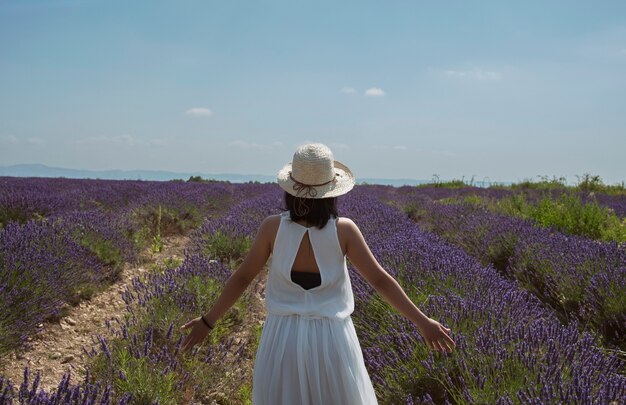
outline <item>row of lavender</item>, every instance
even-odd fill
[[[457,403],[606,403],[626,396],[626,379],[617,373],[624,368],[618,358],[605,354],[596,347],[592,336],[578,331],[573,325],[564,325],[533,296],[496,273],[493,268],[484,266],[460,249],[421,229],[401,212],[357,190],[345,201],[344,212],[360,226],[373,252],[385,269],[397,278],[417,304],[428,314],[451,328],[457,345],[456,353],[449,355],[436,354],[415,343],[420,337],[415,327],[394,314],[389,314],[360,277],[353,278],[358,297],[355,317],[371,374],[378,383],[381,391],[394,398],[413,393],[419,396],[425,393],[446,397]]]
[[[25,223],[27,220],[59,217],[71,212],[98,210],[113,214],[117,216],[123,213],[142,211],[160,205],[183,217],[192,217],[196,220],[202,220],[202,216],[213,211],[227,208],[231,203],[232,199],[261,192],[265,186],[258,184],[245,184],[237,185],[217,182],[207,183],[203,182],[120,180],[68,179],[60,178],[24,178],[0,177],[0,228],[11,222]],[[219,199],[212,199],[216,195],[224,197]]]
[[[58,403],[60,398],[70,404],[108,403],[189,403],[195,401],[208,402],[204,395],[214,390],[232,370],[226,369],[227,356],[234,355],[239,362],[254,355],[257,343],[235,341],[232,335],[248,306],[250,293],[260,287],[257,280],[253,289],[249,289],[244,296],[226,316],[217,323],[207,342],[201,349],[198,345],[187,358],[179,354],[183,336],[177,327],[199,313],[208,311],[231,271],[225,264],[244,254],[257,226],[265,216],[278,211],[270,205],[258,204],[264,197],[247,199],[236,205],[222,216],[210,218],[201,228],[191,234],[192,243],[183,263],[179,267],[152,274],[143,279],[134,279],[131,287],[123,293],[129,315],[126,319],[109,324],[114,338],[108,340],[100,336],[97,342],[99,350],[88,351],[90,374],[81,382],[70,384],[70,376],[66,374],[56,390],[49,392],[37,389],[37,383],[26,369],[24,382],[18,386],[4,382],[5,397],[0,396],[0,402],[27,398],[29,403],[38,404]],[[215,235],[246,241],[237,249],[218,249],[220,242]],[[236,403],[245,387],[244,380],[230,387],[229,400]],[[277,190],[270,186],[257,188],[273,193]],[[3,387],[0,379],[0,393]]]
[[[0,356],[27,343],[27,338],[37,330],[37,325],[46,320],[58,316],[63,307],[80,301],[116,279],[123,263],[134,260],[140,247],[137,236],[150,226],[155,212],[162,207],[176,214],[172,224],[179,224],[187,217],[212,215],[227,208],[229,204],[260,192],[263,188],[258,185],[239,185],[173,182],[125,182],[89,180],[1,178],[3,186],[0,192],[0,212],[4,213],[4,227],[0,229]]]
[[[0,231],[0,356],[27,343],[27,338],[37,330],[37,325],[47,319],[57,316],[65,305],[71,305],[88,296],[99,286],[114,278],[120,267],[110,265],[110,260],[130,260],[134,255],[131,243],[119,232],[127,225],[123,218],[114,218],[99,212],[74,212],[63,217],[45,221],[31,220],[24,224],[10,223]],[[100,249],[101,256],[91,250],[87,241]]]
[[[101,208],[112,211],[121,209],[133,204],[140,204],[142,199],[151,200],[147,195],[157,189],[156,182],[77,179],[53,178],[30,178],[0,177],[0,224],[5,225],[11,221],[23,223],[30,219],[54,216],[77,210],[85,210]]]
[[[528,220],[497,214],[469,204],[442,204],[435,201],[440,195],[425,189],[404,190],[402,197],[398,197],[396,188],[377,188],[376,196],[380,199],[404,207],[414,203],[413,218],[425,228],[442,236],[478,259],[484,264],[491,264],[502,274],[518,283],[555,309],[561,318],[566,321],[571,318],[581,321],[583,327],[589,326],[603,336],[605,345],[615,345],[626,349],[626,245],[615,242],[603,242],[572,235],[567,235],[540,227]]]

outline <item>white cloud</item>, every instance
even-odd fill
[[[27,143],[32,145],[41,146],[45,144],[45,143],[44,139],[35,137],[31,137],[26,139]]]
[[[26,143],[27,145],[42,146],[45,144],[45,140],[41,138],[35,137],[30,137],[25,139],[21,139],[13,135],[8,135],[0,137],[0,144],[10,145],[14,145]]]
[[[282,148],[284,145],[280,142],[274,142],[271,144],[262,144],[244,141],[242,140],[237,140],[230,143],[229,146],[248,150],[271,150],[278,147]]]
[[[8,135],[6,136],[0,137],[0,141],[5,144],[7,144],[14,145],[18,143],[18,138],[14,135]]]
[[[424,154],[428,155],[439,156],[454,157],[459,156],[456,152],[448,150],[437,150],[418,148],[417,151]]]
[[[99,136],[87,137],[76,140],[76,144],[81,145],[86,145],[90,146],[97,145],[114,145],[135,146],[140,145],[160,146],[164,145],[164,141],[161,139],[156,139],[145,140],[134,137],[128,134],[120,134],[122,135],[106,136]]]
[[[168,143],[165,139],[157,138],[152,138],[148,139],[138,138],[128,134],[108,136],[105,135],[91,136],[75,139],[74,139],[73,143],[78,146],[87,148],[91,150],[99,150],[96,148],[109,148],[117,149],[150,147],[151,148],[159,148],[168,145]],[[34,142],[30,142],[34,144],[38,144]]]
[[[402,145],[394,145],[396,146],[388,145],[374,145],[370,146],[374,149],[381,150],[398,150],[405,151],[409,149],[406,146]]]
[[[472,70],[448,70],[443,73],[447,76],[464,79],[469,79],[483,81],[498,81],[502,79],[502,74],[498,72],[494,71],[487,71],[480,69],[476,68]]]
[[[148,144],[151,146],[156,146],[158,147],[163,146],[167,143],[162,139],[158,139],[156,138],[148,141]]]
[[[376,97],[380,97],[385,95],[386,94],[383,89],[375,87],[374,87],[366,90],[364,94],[366,95],[364,96]]]
[[[123,135],[119,135],[108,138],[105,138],[105,141],[110,141],[108,142],[124,144],[131,146],[138,144],[140,141],[133,137],[133,136],[126,134],[121,134]]]
[[[339,90],[341,91],[339,92],[346,94],[355,94],[356,92],[356,91],[353,87],[345,86]]]
[[[188,109],[185,113],[185,115],[186,115],[197,117],[210,117],[214,114],[213,113],[210,109],[202,107],[196,107]]]

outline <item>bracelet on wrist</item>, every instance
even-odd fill
[[[212,327],[206,320],[202,314],[201,319],[202,321],[210,330],[213,329],[213,325]]]

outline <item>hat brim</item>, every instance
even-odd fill
[[[355,184],[355,177],[351,170],[345,165],[338,161],[334,160],[334,168],[336,175],[334,181],[325,185],[314,187],[317,193],[314,197],[306,196],[308,198],[317,198],[315,199],[335,197],[345,194],[351,190]],[[290,173],[292,169],[292,163],[290,162],[283,167],[277,174],[277,181],[280,187],[288,193],[295,196],[299,196],[297,191],[294,188],[295,183],[290,177]]]

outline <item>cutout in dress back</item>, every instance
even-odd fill
[[[292,281],[307,290],[321,285],[321,276],[309,236],[308,227],[305,233],[304,233],[294,260],[290,275]],[[297,268],[306,268],[312,270],[302,271],[294,270]]]

